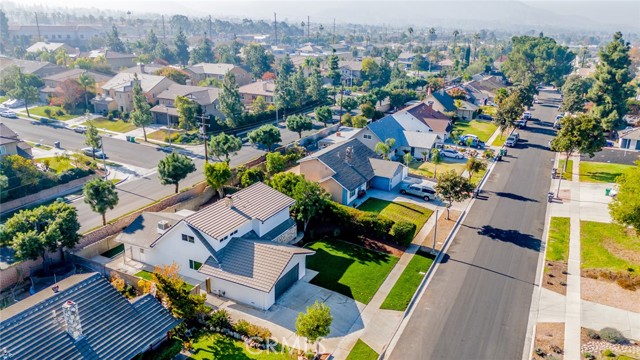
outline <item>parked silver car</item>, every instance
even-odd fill
[[[442,149],[441,151],[440,149],[440,154],[445,157],[448,157],[457,159],[461,159],[465,156],[463,154],[457,151],[450,149]]]
[[[505,146],[512,147],[516,145],[517,141],[517,140],[516,136],[512,135],[510,136],[509,136],[505,142]]]
[[[436,191],[431,186],[423,184],[404,184],[399,192],[402,194],[407,194],[415,196],[422,198],[426,201],[435,199],[436,195]]]

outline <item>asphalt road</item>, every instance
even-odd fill
[[[535,284],[536,269],[539,258],[547,203],[546,196],[550,186],[550,175],[554,154],[548,150],[548,142],[554,133],[551,127],[558,108],[549,104],[550,98],[545,105],[536,105],[532,116],[543,121],[531,121],[527,130],[520,130],[522,141],[514,148],[509,148],[507,157],[498,164],[488,179],[483,191],[463,222],[438,270],[418,303],[399,340],[390,355],[389,359],[462,359],[512,360],[522,358],[532,294]],[[543,101],[551,94],[541,91],[540,97]]]

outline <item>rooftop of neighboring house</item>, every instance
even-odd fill
[[[619,138],[624,139],[636,140],[640,140],[640,127],[633,127],[635,128],[626,129],[619,132]]]
[[[350,70],[355,71],[362,71],[362,61],[356,60],[340,60],[339,63],[339,67],[345,67]]]
[[[323,53],[323,51],[321,47],[314,45],[310,43],[305,43],[307,44],[304,44],[296,50],[297,52],[302,53],[314,53],[319,54]]]
[[[362,129],[350,127],[340,126],[336,132],[320,140],[320,142],[327,144],[331,144],[340,143],[350,139],[358,134]]]
[[[239,87],[239,92],[248,94],[264,96],[273,96],[275,89],[275,83],[272,81],[266,81],[258,80],[258,81],[244,85]]]
[[[384,118],[374,121],[367,125],[367,128],[375,134],[382,141],[391,138],[396,139],[396,146],[403,147],[410,147],[431,148],[436,142],[441,141],[440,137],[436,134],[431,132],[407,131],[403,125],[403,121],[401,121],[393,115],[387,115]],[[420,121],[416,119],[413,121]]]
[[[71,69],[66,71],[52,75],[46,76],[41,79],[50,81],[61,82],[69,79],[78,80],[81,75],[85,74],[89,76],[94,79],[96,83],[103,83],[111,79],[113,77],[88,70],[82,69]]]
[[[439,103],[439,104],[443,106],[445,111],[456,111],[454,99],[443,89],[433,92],[425,98],[425,101],[435,101]]]
[[[148,248],[162,236],[163,232],[158,230],[158,224],[161,222],[166,225],[167,230],[189,215],[182,213],[154,212],[143,212],[128,226],[117,236],[116,240],[123,243],[130,244],[134,244],[141,247]]]
[[[181,96],[185,96],[195,101],[200,105],[204,106],[212,104],[218,98],[220,90],[216,88],[175,84],[171,84],[169,88],[160,93],[157,97],[159,99],[175,100],[176,97]]]
[[[406,167],[404,164],[397,162],[389,161],[375,158],[371,158],[369,161],[373,169],[375,175],[388,178],[392,178]]]
[[[36,53],[42,51],[55,52],[62,48],[64,48],[67,52],[67,54],[75,54],[79,51],[71,46],[61,42],[37,42],[27,48],[26,51],[29,53]]]
[[[97,273],[86,273],[71,276],[56,283],[54,287],[43,290],[23,300],[0,311],[0,348],[5,349],[11,354],[13,359],[34,359],[38,358],[90,360],[105,359],[130,359],[148,349],[150,345],[164,338],[168,331],[180,323],[149,293],[130,302],[125,298],[103,277]],[[67,329],[62,306],[71,301],[76,304],[81,326],[81,337],[74,333],[75,339]]]
[[[0,71],[1,71],[10,66],[14,65],[20,68],[23,73],[28,74],[34,74],[40,76],[44,74],[49,74],[61,72],[68,70],[64,67],[60,66],[47,62],[27,60],[16,59],[5,57],[0,57]]]
[[[457,105],[458,104],[457,108],[460,110],[462,110],[477,111],[479,108],[480,107],[468,101],[464,100],[456,100]]]
[[[137,64],[137,65],[121,71],[122,72],[131,73],[146,74],[150,74],[152,75],[157,71],[161,70],[166,67],[166,66],[158,64]]]
[[[135,73],[121,72],[117,74],[102,86],[102,89],[106,90],[123,91],[128,87],[132,87],[134,79]],[[147,92],[151,90],[155,87],[162,81],[166,79],[165,77],[161,76],[145,74],[137,74],[143,92]]]
[[[95,49],[97,50],[92,50],[85,52],[81,52],[77,57],[86,58],[95,58],[103,56],[107,59],[132,59],[136,57],[134,54],[122,53],[106,49]]]
[[[440,61],[438,61],[438,65],[442,67],[450,67],[454,65],[454,61],[450,59],[444,59]]]
[[[0,122],[0,145],[6,145],[6,144],[19,142],[21,141],[18,136],[18,134],[16,133],[3,123]]]
[[[435,132],[439,133],[448,132],[451,125],[451,119],[447,116],[439,111],[435,110],[431,104],[422,102],[419,102],[401,110],[397,113],[408,113],[431,128]]]
[[[469,85],[480,91],[484,91],[494,93],[496,89],[503,88],[506,86],[504,82],[500,77],[493,75],[484,76],[480,79],[471,81],[464,85]]]
[[[200,63],[193,65],[189,66],[187,69],[196,74],[224,75],[229,71],[239,66],[233,64],[219,63]]]

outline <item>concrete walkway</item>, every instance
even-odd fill
[[[570,206],[571,210],[570,215],[570,237],[568,261],[567,291],[566,302],[564,347],[565,357],[568,359],[580,359],[581,315],[581,296],[580,285],[581,281],[580,266],[581,262],[580,257],[580,201],[571,201]],[[580,199],[580,189],[579,176],[575,175],[572,179],[570,188],[572,199]],[[579,157],[573,158],[573,174],[579,174],[579,166],[580,162]]]

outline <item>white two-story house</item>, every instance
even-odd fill
[[[179,273],[183,276],[203,283],[207,292],[224,297],[261,309],[269,309],[281,295],[306,274],[306,257],[314,251],[287,244],[297,240],[297,225],[290,215],[290,207],[295,203],[293,199],[259,182],[187,216],[182,216],[176,213],[143,213],[117,237],[125,246],[125,254],[133,260],[153,266],[177,263],[180,267]]]

